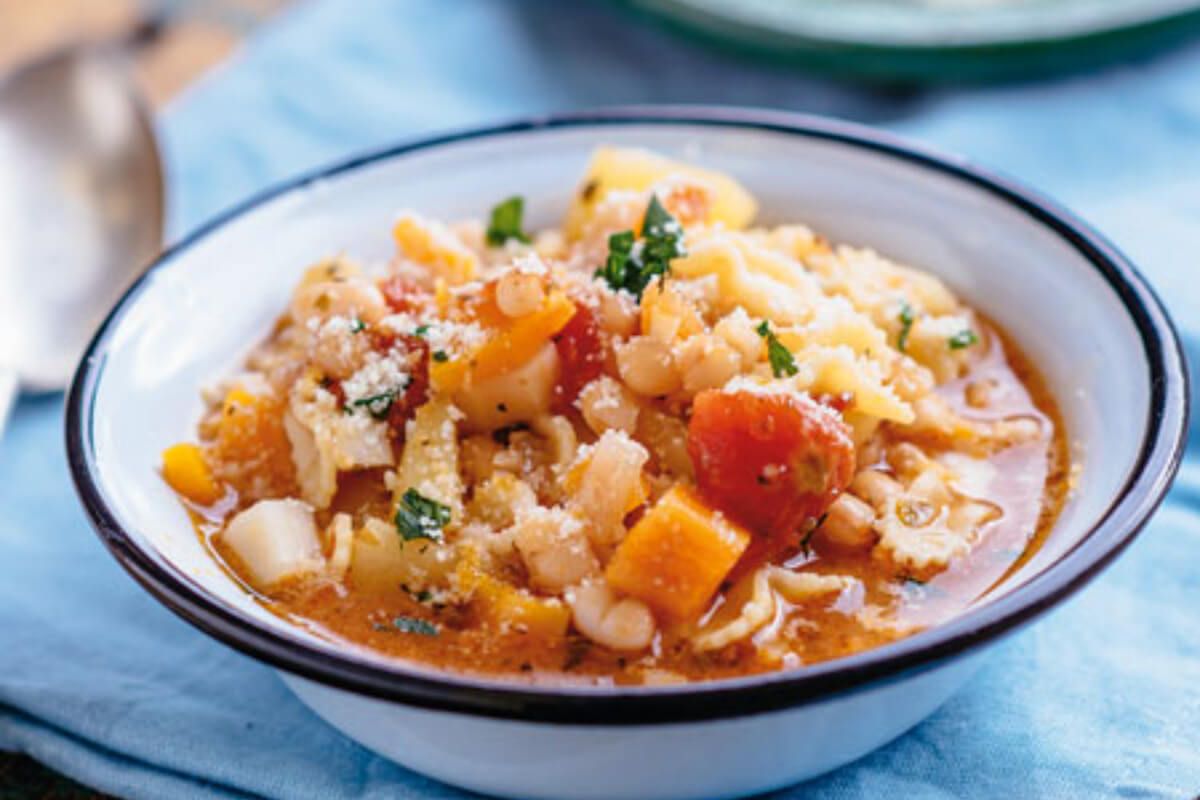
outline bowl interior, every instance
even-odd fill
[[[333,646],[265,611],[216,566],[201,546],[181,505],[158,476],[159,453],[173,442],[194,437],[201,386],[236,369],[245,350],[267,333],[303,269],[318,258],[341,251],[368,263],[391,255],[390,223],[398,209],[407,207],[440,218],[482,217],[497,200],[518,192],[527,198],[527,213],[535,227],[559,220],[592,148],[602,143],[650,148],[732,173],[760,200],[762,222],[802,221],[836,241],[865,245],[936,274],[1005,327],[1040,368],[1061,406],[1075,458],[1083,467],[1077,490],[1041,552],[987,598],[1013,591],[1080,541],[1110,504],[1130,474],[1145,435],[1150,403],[1149,368],[1139,333],[1118,294],[1092,264],[1063,237],[989,189],[923,162],[847,141],[758,128],[700,124],[630,123],[518,130],[459,140],[380,158],[284,192],[217,227],[167,258],[124,303],[96,357],[101,358],[90,416],[96,486],[135,545],[229,608],[283,635],[332,652]]]

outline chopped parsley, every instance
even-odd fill
[[[374,419],[381,421],[387,419],[390,411],[399,393],[399,389],[390,389],[383,392],[350,401],[343,406],[343,411],[348,414],[353,413],[354,408],[365,408]]]
[[[407,616],[397,616],[392,621],[392,626],[398,631],[402,633],[416,634],[427,636],[438,636],[438,629],[436,625],[428,621],[419,618]]]
[[[647,286],[656,278],[668,273],[671,260],[685,255],[682,226],[662,205],[656,195],[652,195],[641,226],[642,237],[639,242],[633,232],[628,230],[613,234],[609,238],[609,253],[604,266],[596,271],[596,276],[604,280],[614,291],[625,290],[639,298]]]
[[[977,335],[972,329],[964,329],[948,339],[948,345],[950,349],[955,350],[964,349],[973,345],[977,344],[979,340]]]
[[[425,337],[430,329],[430,324],[423,324],[416,327],[413,331],[413,335],[419,337]]]
[[[773,373],[776,378],[787,376],[794,376],[799,372],[793,355],[779,340],[771,329],[768,321],[764,320],[755,330],[759,335],[766,340],[768,348],[768,359]]]
[[[423,496],[416,489],[410,488],[405,491],[395,513],[394,522],[398,532],[404,541],[423,539],[441,541],[443,528],[451,521],[451,509],[447,506]]]
[[[907,342],[915,319],[914,310],[907,302],[903,302],[900,309],[898,318],[901,324],[901,329],[897,341],[897,348],[901,353],[906,351]]]
[[[449,361],[449,355],[443,350],[438,350],[432,353],[432,358],[435,362],[442,363]]]
[[[501,246],[511,239],[527,244],[531,241],[529,236],[522,230],[524,203],[523,196],[512,196],[503,201],[492,209],[486,235],[488,244],[494,246]]]
[[[349,327],[350,332],[354,334],[360,333],[366,329],[366,324],[360,317],[354,317],[351,321]]]

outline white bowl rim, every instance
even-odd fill
[[[1186,441],[1189,406],[1188,368],[1175,329],[1161,301],[1131,263],[1108,241],[1068,211],[1038,193],[967,161],[865,126],[816,116],[742,108],[693,106],[629,106],[538,117],[409,141],[354,157],[276,185],[223,212],[163,253],[123,295],[97,332],[82,359],[66,400],[65,433],[69,468],[84,509],[103,543],[130,575],[168,608],[223,643],[287,672],[349,692],[418,707],[504,719],[563,724],[640,725],[721,719],[781,710],[905,677],[985,644],[1036,618],[1090,581],[1135,538],[1162,501],[1178,469]],[[433,673],[358,655],[319,651],[303,640],[271,629],[214,597],[179,567],[137,545],[106,498],[97,477],[93,407],[104,372],[107,346],[153,272],[170,268],[178,256],[221,227],[268,201],[335,175],[366,168],[378,162],[466,140],[558,129],[642,124],[696,126],[767,131],[837,143],[897,159],[986,190],[1064,240],[1097,270],[1119,297],[1142,341],[1151,380],[1148,418],[1137,462],[1101,518],[1067,552],[1020,586],[949,621],[893,643],[801,669],[674,686],[530,686],[481,677]]]

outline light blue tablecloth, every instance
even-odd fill
[[[345,154],[423,132],[534,112],[630,102],[713,102],[818,111],[871,122],[959,151],[1041,187],[1076,208],[1124,246],[1156,282],[1185,331],[1200,333],[1200,46],[1082,78],[968,92],[887,94],[845,89],[766,66],[744,63],[646,28],[603,6],[479,0],[331,0],[298,6],[168,109],[161,121],[171,183],[171,229],[177,236],[257,188]],[[59,397],[23,401],[0,448],[0,748],[23,750],[66,774],[109,792],[137,798],[260,796],[293,798],[458,796],[456,792],[374,757],[325,726],[291,697],[271,671],[219,645],[164,610],[124,575],[91,534],[69,485],[61,444]],[[1049,618],[1000,646],[980,675],[940,711],[900,741],[783,797],[1191,797],[1200,791],[1200,477],[1194,449],[1165,510],[1112,570]]]

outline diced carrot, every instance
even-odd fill
[[[189,500],[200,505],[209,505],[217,501],[224,493],[213,475],[202,450],[198,445],[190,443],[180,443],[167,448],[162,455],[162,471],[164,479],[175,491]]]
[[[606,580],[614,589],[642,600],[659,613],[677,620],[689,620],[698,617],[749,544],[750,534],[725,516],[709,507],[693,490],[678,483],[662,497],[629,532],[617,549],[606,570]]]

